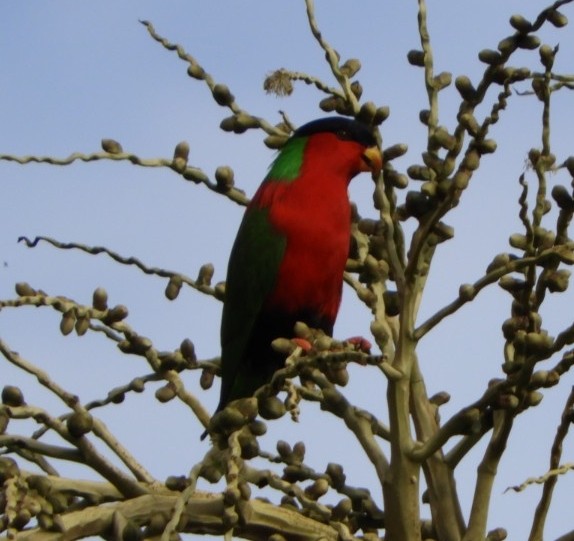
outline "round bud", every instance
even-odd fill
[[[438,91],[442,90],[450,85],[452,81],[452,74],[449,72],[442,72],[433,78],[433,82],[435,89]]]
[[[310,328],[305,323],[301,321],[297,321],[295,324],[294,328],[294,332],[295,336],[301,338],[309,340],[312,339],[312,334]]]
[[[383,163],[387,163],[396,158],[403,156],[408,150],[408,145],[401,143],[385,148],[383,152]]]
[[[530,50],[537,49],[540,45],[540,40],[537,36],[530,34],[522,35],[518,37],[516,43],[519,48]]]
[[[33,289],[28,283],[24,282],[18,282],[15,286],[15,290],[17,294],[18,295],[22,297],[27,296],[33,296],[37,294],[36,290]]]
[[[228,88],[226,84],[216,84],[213,89],[212,92],[214,99],[218,105],[223,106],[228,106],[232,104],[235,98]]]
[[[336,489],[341,489],[344,485],[346,480],[346,476],[342,466],[336,463],[328,463],[325,473],[328,475],[331,481],[331,486]]]
[[[462,284],[459,288],[459,296],[464,302],[468,302],[472,300],[475,296],[476,295],[476,291],[473,285],[471,284]]]
[[[340,521],[344,520],[349,515],[352,510],[352,502],[350,498],[345,497],[341,500],[333,507],[332,512],[331,519],[335,521]]]
[[[502,62],[501,54],[497,51],[489,49],[484,49],[479,52],[478,56],[479,60],[487,64],[492,65],[496,65]]]
[[[407,54],[407,59],[410,64],[414,66],[420,67],[424,67],[425,55],[423,51],[419,50],[410,50]]]
[[[348,78],[352,78],[361,68],[361,63],[358,59],[352,58],[344,62],[344,63],[340,68],[341,73]]]
[[[104,319],[104,323],[109,324],[120,322],[128,316],[128,309],[123,305],[117,305],[108,311],[108,313]]]
[[[488,266],[485,272],[489,273],[509,263],[511,259],[509,253],[500,253],[495,256],[492,261]]]
[[[197,359],[193,342],[189,338],[185,338],[182,342],[180,346],[180,351],[185,360],[189,363],[194,363]]]
[[[85,316],[78,317],[75,324],[75,329],[78,336],[83,336],[87,331],[89,329],[90,321],[89,317]]]
[[[400,313],[400,303],[398,293],[395,291],[386,290],[383,294],[383,300],[385,308],[385,314],[390,317],[398,316]]]
[[[265,419],[270,420],[277,419],[281,417],[286,413],[286,409],[284,403],[278,398],[273,396],[259,400],[259,414]]]
[[[267,430],[267,426],[263,421],[257,420],[253,420],[249,425],[249,429],[252,434],[257,437],[266,434]]]
[[[200,267],[196,281],[197,286],[210,286],[214,273],[214,266],[210,263],[206,263]]]
[[[544,396],[541,392],[537,391],[531,391],[527,396],[528,405],[532,407],[534,407],[538,405],[543,400]]]
[[[407,168],[407,174],[411,179],[416,180],[425,181],[430,180],[430,173],[429,168],[424,166],[418,165],[412,165]]]
[[[269,148],[274,150],[282,148],[285,144],[288,139],[288,136],[283,136],[269,135],[264,140],[264,144]]]
[[[539,49],[540,59],[543,65],[547,70],[551,70],[554,62],[555,52],[554,48],[544,43]]]
[[[108,309],[107,301],[108,303],[108,295],[106,290],[102,287],[98,287],[93,291],[92,306],[97,310],[104,311]]]
[[[566,269],[560,269],[549,273],[546,277],[546,286],[550,292],[563,292],[567,290],[569,283],[570,271]]]
[[[331,112],[335,110],[337,102],[335,97],[334,96],[330,96],[323,99],[319,102],[319,106],[323,111],[327,112]]]
[[[241,449],[241,457],[246,460],[249,460],[258,456],[260,449],[259,445],[255,437],[251,434],[247,432],[242,432],[239,436],[238,441],[240,445]]]
[[[523,251],[527,249],[528,245],[528,240],[526,236],[522,234],[516,233],[509,236],[509,243],[512,247]]]
[[[173,168],[177,171],[183,171],[187,166],[190,148],[189,143],[184,140],[176,145],[174,151],[172,164]]]
[[[279,440],[276,445],[277,452],[278,452],[280,456],[284,459],[288,459],[291,457],[292,453],[292,449],[288,442],[287,442],[283,440]]]
[[[218,166],[215,172],[215,177],[217,184],[218,189],[223,192],[229,191],[234,185],[234,173],[232,168],[228,166]]]
[[[305,493],[310,499],[317,500],[323,496],[327,493],[329,489],[329,485],[328,481],[324,478],[320,478],[313,483],[309,486],[305,488]]]
[[[351,85],[350,87],[351,91],[357,99],[361,98],[363,92],[363,88],[359,81],[354,81]]]
[[[378,107],[373,122],[376,125],[378,125],[385,121],[388,118],[390,114],[390,110],[388,106],[381,106],[383,107]]]
[[[213,383],[215,375],[214,374],[211,370],[204,369],[201,374],[200,381],[200,385],[203,390],[207,390],[210,389]]]
[[[71,333],[75,326],[76,320],[75,311],[73,308],[66,311],[63,315],[60,324],[60,329],[61,333],[65,336]]]
[[[2,403],[8,406],[13,407],[17,407],[25,405],[24,397],[22,391],[17,386],[7,385],[3,387],[1,395]]]
[[[363,103],[361,107],[357,116],[357,119],[367,124],[372,124],[374,120],[377,110],[376,105],[371,101]]]
[[[101,146],[104,152],[115,155],[120,154],[124,151],[120,143],[112,139],[101,139]]]
[[[464,75],[459,75],[455,80],[455,86],[464,100],[469,102],[473,102],[476,97],[476,90],[468,77]]]
[[[556,10],[548,10],[546,13],[546,17],[549,22],[555,27],[560,28],[568,24],[568,19],[565,15],[560,12]]]
[[[74,437],[77,438],[81,437],[91,431],[93,427],[93,418],[88,412],[84,411],[79,411],[71,414],[67,419],[66,424],[69,434]]]
[[[519,32],[526,33],[532,30],[532,24],[520,14],[515,14],[510,17],[509,23],[512,27]]]
[[[201,80],[205,78],[205,72],[203,68],[197,64],[190,64],[190,65],[187,70],[188,75],[193,78]]]
[[[568,190],[564,186],[560,185],[555,185],[552,189],[551,193],[553,198],[556,202],[559,207],[564,210],[571,211],[574,209],[574,200]]]

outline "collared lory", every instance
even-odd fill
[[[312,121],[296,130],[274,160],[267,175],[246,209],[229,260],[221,327],[222,386],[218,411],[235,399],[251,396],[259,387],[269,382],[274,372],[283,366],[285,356],[272,349],[271,342],[278,337],[292,337],[295,323],[300,321],[331,336],[341,300],[344,270],[350,243],[351,209],[347,191],[351,179],[361,172],[370,171],[378,177],[382,166],[382,156],[373,133],[369,127],[354,120],[340,117],[332,117]]]

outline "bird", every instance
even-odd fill
[[[221,324],[221,389],[216,414],[233,400],[252,396],[257,389],[270,381],[275,371],[283,367],[286,357],[272,348],[271,342],[279,337],[293,338],[295,323],[302,322],[331,336],[341,300],[344,270],[349,251],[351,227],[351,206],[347,190],[350,182],[360,172],[371,172],[374,178],[379,176],[382,168],[382,155],[372,128],[356,120],[343,117],[326,117],[309,122],[295,130],[274,159],[267,174],[246,209],[229,257]]]

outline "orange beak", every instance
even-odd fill
[[[371,171],[372,175],[375,180],[380,176],[382,168],[382,154],[380,150],[377,146],[373,146],[367,148],[362,155],[362,164],[361,171]]]

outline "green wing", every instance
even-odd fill
[[[246,387],[252,387],[253,383],[248,380],[254,376],[246,372],[245,352],[256,322],[265,301],[274,288],[282,259],[285,251],[286,239],[277,232],[269,222],[267,209],[251,208],[246,211],[238,232],[229,260],[221,329],[222,359],[222,388],[219,409],[231,400],[249,393]]]

